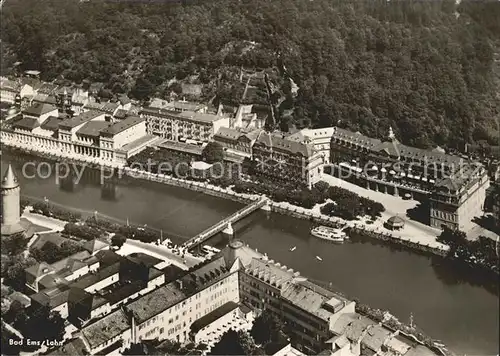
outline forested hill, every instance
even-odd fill
[[[458,146],[464,143],[486,140],[491,144],[498,144],[499,131],[495,120],[500,110],[493,72],[495,52],[499,52],[500,28],[500,3],[493,1],[463,1],[457,6],[454,1],[407,1],[287,0],[218,0],[174,2],[170,0],[136,1],[6,0],[1,13],[2,60],[5,67],[17,60],[22,61],[24,69],[41,69],[45,80],[60,76],[78,82],[84,79],[106,82],[112,91],[129,93],[138,98],[166,94],[173,79],[181,80],[187,78],[205,84],[205,97],[217,94],[223,100],[239,101],[243,85],[234,79],[239,67],[273,69],[271,78],[286,99],[284,103],[294,110],[291,120],[300,126],[321,126],[340,125],[374,136],[383,136],[391,124],[404,143],[425,147],[436,145]],[[286,74],[300,87],[297,97],[292,96]]]

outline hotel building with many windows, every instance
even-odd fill
[[[413,198],[429,204],[429,225],[440,229],[445,226],[455,229],[470,230],[472,218],[482,215],[483,206],[489,184],[488,172],[482,164],[457,156],[446,154],[441,149],[427,150],[407,146],[399,143],[391,128],[387,139],[381,140],[372,138],[337,127],[331,139],[331,152],[330,156],[332,173],[344,179],[371,189],[408,198]]]
[[[222,127],[229,127],[230,122],[230,118],[218,115],[199,112],[187,111],[176,111],[152,107],[146,107],[140,113],[141,117],[145,118],[146,122],[146,130],[148,134],[158,136],[164,139],[175,141],[181,141],[192,140],[201,143],[206,143],[212,140],[216,132]]]
[[[118,355],[132,344],[150,340],[172,340],[187,344],[199,339],[200,333],[203,329],[217,330],[215,326],[207,329],[207,323],[223,320],[223,314],[247,314],[250,309],[256,314],[264,312],[273,313],[283,320],[292,345],[307,354],[318,354],[336,356],[359,356],[368,350],[372,355],[385,349],[384,354],[405,356],[426,355],[436,355],[423,346],[355,312],[355,303],[330,290],[325,289],[245,245],[240,241],[234,240],[216,256],[186,271],[179,271],[165,280],[165,284],[158,286],[153,290],[125,302],[117,309],[86,325],[73,334],[73,340],[48,354],[54,355],[78,349],[77,355]],[[235,309],[238,304],[241,311]]]
[[[122,120],[117,120],[109,116],[104,111],[92,110],[84,111],[79,115],[72,117],[68,117],[59,113],[57,108],[49,104],[36,103],[23,110],[20,116],[2,124],[1,138],[5,145],[33,151],[92,162],[97,161],[114,165],[124,165],[129,157],[135,154],[152,142],[157,141],[156,137],[146,135],[146,120],[137,116],[128,116]]]
[[[321,179],[323,168],[325,161],[324,155],[316,150],[313,144],[291,140],[281,134],[262,131],[257,138],[252,148],[252,160],[254,160],[257,174],[272,179],[285,182],[294,182],[305,185],[310,188]]]

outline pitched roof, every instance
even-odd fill
[[[83,107],[90,110],[93,110],[110,114],[114,113],[114,112],[120,105],[117,103],[108,102],[104,103],[90,102]]]
[[[40,126],[42,129],[52,131],[57,131],[59,127],[59,124],[63,122],[64,119],[62,118],[57,117],[53,116],[49,116]]]
[[[229,313],[238,308],[238,304],[231,301],[224,304],[218,308],[200,318],[196,320],[192,323],[190,328],[192,332],[196,333],[205,327],[211,324],[225,315]]]
[[[28,273],[36,278],[37,278],[54,270],[53,269],[50,265],[45,262],[41,262],[29,267],[25,269],[25,272]]]
[[[278,135],[273,133],[262,132],[257,139],[255,144],[262,144],[266,146],[275,150],[285,151],[294,154],[300,154],[305,157],[309,157],[313,155],[314,151],[313,145],[288,139],[282,135]]]
[[[12,124],[13,127],[16,128],[26,129],[31,131],[32,130],[39,126],[39,123],[37,119],[29,117],[24,117]]]
[[[55,106],[45,103],[36,102],[31,105],[21,112],[25,115],[37,116],[38,117],[58,109]]]
[[[34,96],[33,101],[36,102],[44,103],[52,105],[57,105],[57,101],[55,97],[53,95],[41,93],[39,93]]]
[[[147,268],[153,267],[158,264],[162,262],[163,260],[154,257],[144,253],[133,253],[127,256],[126,257],[126,258],[134,262],[139,263],[143,263]]]
[[[46,243],[50,242],[59,247],[66,241],[68,241],[68,239],[62,236],[61,233],[57,232],[47,232],[49,233],[40,234],[36,237],[35,241],[31,244],[30,248],[32,248],[41,249]]]
[[[121,105],[125,105],[131,103],[130,97],[129,99],[126,95],[122,95],[124,96],[120,96],[119,101]]]
[[[95,239],[85,242],[83,248],[92,254],[94,254],[98,251],[102,250],[110,246],[109,245],[109,244],[99,239]]]
[[[132,312],[137,321],[137,324],[140,324],[168,309],[172,306],[182,301],[188,296],[177,286],[176,282],[172,282],[157,289],[147,294],[132,302],[125,307],[128,311]]]
[[[245,134],[236,129],[231,128],[221,127],[214,136],[214,139],[219,138],[223,138],[231,140],[237,140],[242,136]]]
[[[73,339],[67,343],[60,347],[52,351],[47,354],[49,356],[53,356],[72,355],[79,356],[88,355],[88,350],[87,352],[85,344],[80,337]]]
[[[110,126],[110,123],[105,121],[90,121],[83,125],[77,132],[78,135],[81,135],[95,137],[99,137],[101,131],[105,130],[106,128]]]
[[[130,128],[135,126],[140,123],[145,121],[145,119],[137,116],[129,116],[123,120],[109,126],[100,131],[104,134],[115,135],[120,133]]]
[[[102,115],[103,115],[103,113],[98,111],[94,111],[90,111],[84,112],[77,116],[65,120],[59,124],[60,127],[68,129],[74,128],[80,125],[90,121]]]
[[[14,173],[14,171],[10,162],[5,173],[2,179],[1,188],[4,189],[10,189],[18,187],[18,182],[17,178]]]
[[[128,111],[123,109],[118,109],[114,115],[115,118],[121,119],[125,119],[128,115]]]
[[[94,323],[82,328],[81,333],[87,341],[92,349],[123,333],[125,331],[131,327],[128,319],[123,310],[119,309],[114,312],[98,320]]]

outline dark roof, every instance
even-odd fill
[[[27,117],[23,117],[23,118],[13,123],[13,127],[16,128],[18,128],[32,130],[39,126],[38,120],[34,118]]]
[[[39,88],[38,93],[45,94],[52,94],[57,91],[58,87],[60,87],[56,84],[48,83],[43,83],[41,87]]]
[[[103,113],[98,111],[92,111],[92,110],[83,113],[75,117],[64,120],[59,126],[63,128],[69,129],[73,128],[90,121],[102,115],[103,115]]]
[[[128,259],[133,261],[136,262],[142,262],[145,266],[150,267],[152,267],[161,262],[162,262],[162,260],[146,254],[142,253],[134,253],[127,256]]]
[[[118,287],[111,289],[105,291],[107,292],[101,291],[101,296],[107,300],[111,305],[115,304],[121,301],[139,291],[143,289],[144,285],[142,281],[136,281],[123,285],[119,285]]]
[[[42,123],[41,126],[42,129],[53,131],[57,131],[59,127],[59,124],[65,119],[53,116],[49,116],[49,118]]]
[[[86,136],[99,137],[101,130],[105,130],[110,124],[109,122],[103,121],[92,121],[88,122],[82,127],[77,131],[77,134]]]
[[[88,241],[84,243],[84,248],[89,252],[92,254],[96,253],[96,252],[106,248],[110,246],[109,245],[108,243],[100,239],[94,239]]]
[[[157,289],[143,296],[127,305],[125,308],[131,312],[132,312],[135,317],[138,325],[159,314],[187,298],[186,294],[177,286],[176,282],[172,282]]]
[[[61,246],[63,242],[68,241],[68,239],[67,239],[60,234],[62,233],[56,232],[50,232],[43,234],[39,234],[35,241],[31,244],[30,249],[36,248],[37,249],[41,249],[46,243],[50,242],[59,247]]]
[[[121,105],[125,105],[131,103],[131,100],[126,96],[124,95],[119,98],[119,100]]]
[[[306,157],[311,156],[314,152],[313,145],[295,141],[293,140],[289,140],[281,135],[273,134],[274,133],[261,132],[256,141],[256,144],[262,144],[275,150],[285,151],[294,154],[300,154]]]
[[[145,119],[140,117],[134,116],[130,116],[125,119],[110,126],[100,131],[104,134],[115,135],[144,121],[145,121]]]
[[[192,323],[191,328],[191,332],[196,333],[220,318],[238,308],[238,304],[231,301],[223,305],[209,313]]]
[[[120,264],[119,262],[112,265],[101,268],[93,274],[88,274],[77,280],[71,285],[77,287],[84,289],[115,274],[119,273],[120,268]]]
[[[74,356],[72,355],[79,356],[88,355],[84,342],[80,338],[76,338],[62,346],[46,354],[52,356],[65,356],[69,355]]]
[[[45,290],[30,296],[32,301],[36,302],[40,305],[44,306],[48,306],[52,308],[56,307],[62,304],[67,302],[69,298],[71,290],[68,286],[64,285],[59,286],[49,290]]]
[[[24,110],[21,112],[25,115],[38,116],[57,110],[57,108],[52,105],[44,103],[43,103],[38,102],[34,103]]]
[[[125,119],[128,115],[128,111],[123,109],[118,109],[120,110],[117,110],[114,116],[115,118],[120,119]]]
[[[368,137],[358,132],[354,132],[336,127],[333,138],[342,140],[353,143],[366,148],[374,152],[385,152],[390,155],[396,157],[405,157],[422,160],[425,159],[428,164],[434,162],[438,163],[455,165],[461,162],[461,157],[446,154],[437,150],[429,150],[421,149],[404,145],[395,139],[391,141],[382,141],[378,139]]]
[[[95,256],[99,261],[102,267],[103,265],[106,266],[112,265],[122,260],[124,258],[120,255],[119,255],[113,251],[109,250],[103,250],[96,253]]]
[[[162,269],[165,275],[165,283],[169,283],[178,279],[187,272],[174,264],[171,264]]]
[[[130,328],[130,325],[127,317],[121,309],[119,309],[112,313],[83,328],[81,331],[82,335],[86,338],[91,348],[94,348],[121,334],[126,330]]]

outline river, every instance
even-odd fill
[[[341,245],[333,245],[309,236],[310,222],[276,214],[258,211],[233,226],[237,237],[270,257],[312,279],[331,282],[334,287],[348,296],[376,308],[387,309],[401,320],[407,322],[412,313],[416,325],[429,335],[444,342],[451,350],[461,355],[492,355],[498,353],[499,317],[498,288],[488,288],[479,282],[467,271],[455,268],[444,260],[386,246],[374,241],[358,240]],[[2,156],[2,174],[6,168],[5,163],[12,160],[19,179],[23,195],[38,198],[46,197],[51,202],[92,214],[95,210],[102,216],[108,216],[120,220],[144,224],[187,239],[239,209],[241,204],[182,189],[154,183],[122,181],[103,189],[93,174],[86,175],[79,183],[56,183],[54,176],[44,179],[40,177],[31,178],[23,177],[21,167],[24,161],[19,159],[13,161],[5,152]],[[320,256],[323,261],[318,261],[315,256]],[[295,245],[295,251],[289,251]]]

